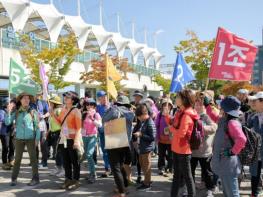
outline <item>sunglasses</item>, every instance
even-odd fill
[[[87,103],[86,106],[95,106],[95,104],[93,103]]]

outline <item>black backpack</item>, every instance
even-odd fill
[[[239,158],[242,165],[250,166],[252,163],[257,162],[260,155],[260,152],[262,143],[260,134],[259,134],[253,130],[243,125],[242,128],[242,130],[247,139],[245,146],[238,155]],[[232,138],[231,138],[227,128],[227,131],[226,132],[231,142],[232,146],[234,145],[234,142]],[[228,126],[228,121],[227,124]]]

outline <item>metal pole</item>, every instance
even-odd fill
[[[100,6],[99,4],[100,12],[100,25],[103,25],[103,19],[102,10],[103,4],[102,0],[100,0]]]
[[[120,33],[120,17],[118,12],[117,15],[117,32]]]
[[[153,35],[154,39],[154,48],[157,48],[157,34],[155,34]]]
[[[77,13],[79,17],[81,13],[80,8],[80,0],[77,0],[77,10],[78,8]]]
[[[144,31],[144,43],[147,44],[147,30],[145,26]]]
[[[135,39],[135,23],[136,22],[132,21],[132,39]]]

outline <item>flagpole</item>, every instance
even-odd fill
[[[108,87],[109,83],[109,76],[108,78],[109,74],[108,67],[108,61],[107,63],[108,57],[106,56],[108,56],[106,52],[104,55],[104,59],[106,70],[106,89],[108,104],[110,100],[109,95],[109,91]]]

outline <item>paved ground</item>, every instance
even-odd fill
[[[59,189],[60,185],[63,181],[62,179],[49,175],[50,169],[54,168],[54,161],[49,159],[49,170],[40,170],[40,175],[41,183],[34,187],[30,187],[26,185],[30,180],[31,176],[31,167],[28,166],[29,162],[28,155],[24,152],[24,159],[23,159],[18,181],[20,183],[15,187],[9,187],[11,172],[0,169],[0,197],[9,197],[13,196],[24,197],[36,197],[34,196],[49,197],[53,196],[60,197],[67,197],[65,196],[76,197],[86,196],[95,197],[109,197],[113,196],[114,182],[112,177],[105,179],[99,178],[97,182],[92,185],[88,185],[85,180],[86,170],[86,162],[82,165],[81,178],[81,186],[78,190],[70,192],[63,190]],[[147,196],[156,197],[169,197],[170,188],[171,184],[171,177],[165,177],[157,176],[157,171],[156,166],[157,158],[153,158],[153,185],[151,191],[145,192],[137,192],[134,186],[129,187],[129,197],[143,197]],[[241,196],[249,196],[250,189],[250,185],[248,179],[242,183],[242,187]],[[100,158],[97,169],[99,175],[102,171],[102,162]],[[200,197],[205,196],[205,191],[203,190],[198,192],[197,196]],[[198,175],[198,182],[200,178],[200,171],[198,168],[197,177]],[[221,194],[217,194],[214,196],[219,197],[224,196]]]

